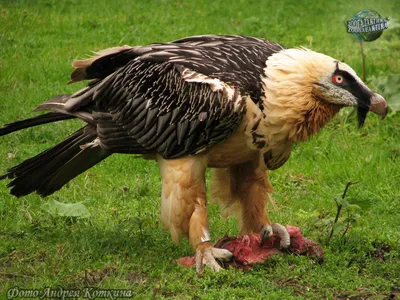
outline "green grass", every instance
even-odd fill
[[[368,115],[365,128],[357,129],[355,118],[346,111],[310,141],[296,146],[290,160],[278,170],[270,173],[279,210],[270,212],[271,219],[280,223],[300,226],[307,237],[320,241],[326,251],[324,264],[319,264],[308,258],[288,255],[274,258],[246,273],[235,270],[197,275],[193,269],[184,269],[174,264],[172,260],[193,253],[186,240],[174,246],[159,222],[160,177],[155,163],[121,155],[115,155],[74,180],[50,198],[62,202],[83,202],[91,213],[90,219],[74,219],[51,216],[40,207],[46,200],[34,194],[18,200],[9,194],[5,181],[0,181],[0,298],[4,299],[8,289],[17,286],[24,288],[64,287],[81,289],[86,286],[131,289],[137,298],[237,298],[298,299],[302,298],[357,299],[383,299],[400,293],[400,114],[391,114],[383,123],[374,115]],[[0,125],[31,115],[34,107],[55,94],[73,92],[83,85],[65,85],[69,77],[71,59],[85,57],[92,51],[123,44],[132,45],[171,40],[190,35],[210,33],[254,35],[279,42],[288,47],[303,45],[345,61],[361,75],[362,65],[359,45],[354,38],[346,33],[343,22],[362,9],[373,8],[385,17],[398,18],[399,6],[395,1],[235,1],[101,1],[9,1],[0,1]],[[79,126],[79,122],[69,122],[29,129],[0,139],[0,171],[12,166],[55,144]],[[365,44],[368,77],[400,73],[400,29],[390,29],[376,42]],[[352,209],[351,215],[355,220],[343,239],[339,232],[328,242],[329,222],[336,214],[335,198],[339,198],[347,181],[361,181],[350,188],[346,199],[352,203],[359,203],[363,210]],[[211,205],[209,209],[212,237],[216,239],[227,233],[237,235],[235,219],[221,220],[218,207]]]

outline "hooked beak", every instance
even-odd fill
[[[374,93],[370,99],[371,104],[369,109],[376,114],[380,115],[382,120],[387,116],[388,111],[388,107],[386,102],[384,98],[380,95],[376,93]]]
[[[378,94],[373,92],[369,99],[370,104],[366,105],[358,106],[357,112],[358,118],[358,123],[359,127],[362,127],[365,121],[367,113],[370,111],[374,112],[376,114],[380,115],[383,120],[386,116],[388,112],[388,107],[386,102],[382,96]]]

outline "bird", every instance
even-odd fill
[[[0,130],[0,137],[25,128],[72,119],[80,119],[84,125],[57,145],[8,169],[0,179],[10,179],[8,186],[12,195],[19,197],[35,192],[44,197],[54,193],[71,180],[114,153],[130,154],[158,162],[162,180],[161,201],[161,222],[176,244],[183,235],[188,239],[195,253],[197,271],[202,272],[206,266],[217,272],[221,269],[218,260],[228,259],[233,255],[228,250],[215,248],[212,243],[208,221],[205,172],[207,168],[213,169],[210,187],[211,201],[219,204],[224,215],[237,215],[240,234],[255,233],[260,234],[264,242],[274,234],[279,235],[282,249],[290,245],[289,234],[283,225],[270,222],[266,209],[266,203],[272,191],[268,173],[282,166],[289,158],[294,144],[305,141],[317,133],[344,107],[356,107],[359,127],[363,126],[369,110],[385,119],[388,109],[384,97],[369,89],[350,66],[339,60],[303,47],[289,48],[263,38],[231,35],[198,35],[163,43],[155,43],[144,46],[119,46],[96,52],[92,57],[73,61],[70,83],[88,80],[87,86],[72,94],[60,94],[39,105],[34,111],[47,111],[27,119],[4,125]]]

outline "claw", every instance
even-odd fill
[[[286,228],[287,227],[285,227],[278,223],[273,223],[275,224],[271,224],[271,226],[274,232],[276,232],[280,238],[280,246],[281,248],[285,248],[289,247],[290,243],[290,236]]]
[[[271,237],[273,233],[273,229],[272,229],[271,225],[265,225],[262,230],[261,233],[262,234],[261,241],[261,246],[263,246],[266,241]]]
[[[280,237],[280,246],[281,248],[285,248],[289,247],[290,243],[290,236],[286,228],[280,224],[278,223],[272,223],[274,224],[264,226],[261,233],[262,234],[261,241],[261,246],[263,246],[266,241],[275,233]]]
[[[223,261],[228,261],[232,258],[233,254],[229,251],[224,249],[214,248],[210,242],[205,242],[198,245],[196,249],[196,270],[199,274],[204,270],[205,266],[209,266],[214,272],[218,272],[223,268],[217,263],[216,259]]]

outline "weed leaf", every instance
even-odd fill
[[[76,203],[62,203],[55,200],[49,200],[48,202],[44,203],[41,207],[41,208],[49,213],[54,216],[76,217],[81,218],[86,218],[90,217],[90,213],[86,207],[85,205],[80,202]]]

